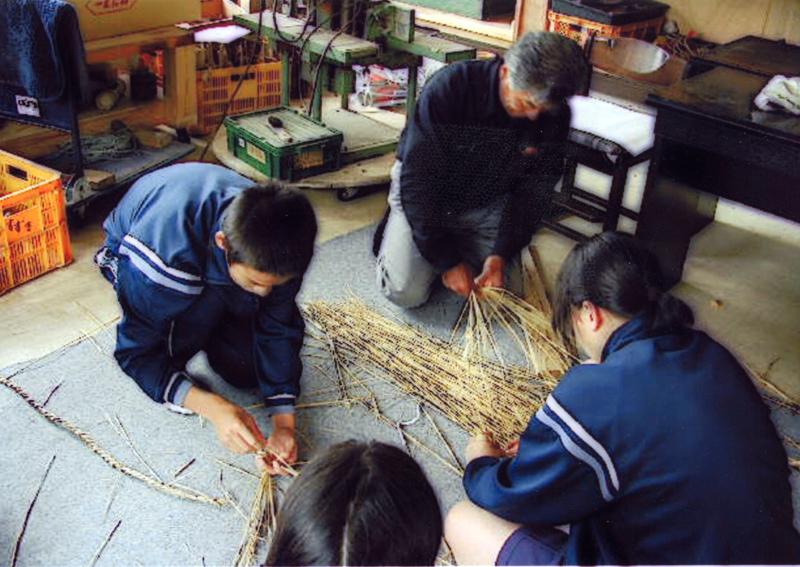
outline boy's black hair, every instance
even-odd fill
[[[669,331],[693,325],[694,319],[691,307],[663,290],[661,274],[655,258],[640,242],[631,236],[616,232],[603,232],[574,247],[562,266],[557,281],[554,301],[552,327],[573,347],[572,310],[587,301],[623,317],[632,318],[647,313],[651,315],[650,329]]]
[[[441,542],[443,526],[440,507],[433,489],[416,461],[399,448],[379,442],[362,443],[351,441],[333,446],[304,467],[303,472],[290,487],[277,519],[277,527],[267,558],[266,565],[433,565]]]
[[[274,183],[249,187],[241,192],[228,207],[222,223],[222,229],[227,241],[227,257],[229,263],[242,263],[259,271],[281,276],[299,276],[305,272],[312,258],[317,231],[316,215],[306,196],[299,191]]]

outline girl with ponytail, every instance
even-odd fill
[[[800,537],[794,527],[787,456],[770,419],[769,412],[745,371],[728,351],[704,333],[692,328],[694,320],[690,307],[664,290],[655,259],[631,236],[608,232],[577,245],[567,258],[558,277],[552,327],[589,360],[570,370],[530,421],[513,449],[497,447],[488,436],[474,437],[467,448],[464,486],[469,499],[451,510],[445,524],[445,536],[459,564],[620,564],[800,564]]]
[[[567,343],[581,351],[591,348],[590,358],[599,360],[602,348],[613,331],[626,321],[642,316],[646,318],[649,331],[653,333],[679,332],[695,322],[690,306],[662,289],[661,278],[655,258],[630,236],[614,232],[604,232],[576,246],[565,261],[559,274],[554,301],[553,327]],[[590,343],[584,346],[582,336]]]

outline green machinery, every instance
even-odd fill
[[[393,69],[408,68],[407,113],[412,114],[416,102],[417,72],[423,57],[446,63],[475,58],[476,50],[415,27],[415,12],[394,5],[386,0],[306,0],[306,18],[292,17],[297,14],[294,0],[268,0],[268,5],[279,10],[236,16],[234,22],[253,31],[261,29],[261,36],[269,40],[282,61],[282,106],[289,106],[293,77],[299,69],[301,79],[313,85],[309,109],[310,118],[317,123],[328,122],[329,117],[322,117],[322,96],[324,90],[333,90],[340,95],[339,111],[347,112],[349,95],[355,91],[354,65],[366,66],[376,64]],[[349,118],[331,125],[343,132],[346,146],[350,127],[362,130],[355,134],[360,140],[358,147],[342,148],[341,165],[388,153],[395,149],[398,139],[397,132],[390,132],[388,139],[377,121],[349,112]],[[364,124],[359,125],[359,118],[372,123],[367,129],[378,134],[373,144],[364,142]]]
[[[271,178],[292,182],[302,178],[337,169],[340,165],[340,154],[343,137],[342,133],[287,107],[278,107],[273,109],[236,116],[225,117],[228,149],[232,154]],[[279,119],[280,129],[270,125],[270,119]]]

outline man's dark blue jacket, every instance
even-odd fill
[[[400,193],[404,213],[411,227],[414,241],[423,257],[438,270],[446,271],[462,261],[448,221],[463,212],[485,207],[506,194],[508,198],[492,253],[510,259],[529,243],[538,223],[550,211],[555,186],[563,172],[565,151],[571,116],[568,104],[563,103],[540,115],[535,121],[510,117],[504,108],[499,93],[501,59],[457,62],[441,69],[428,81],[404,130],[398,147],[397,156],[401,162]],[[525,155],[528,148],[535,148],[535,155]]]
[[[702,332],[691,330],[665,334],[649,331],[646,316],[631,320],[611,336],[601,364],[575,366],[566,376],[529,423],[515,458],[478,458],[469,463],[464,480],[465,490],[476,504],[508,520],[528,525],[571,525],[565,561],[569,564],[800,564],[800,537],[794,528],[787,457],[764,403],[747,375],[730,353]]]
[[[274,288],[267,297],[261,298],[240,288],[230,277],[224,253],[214,242],[214,234],[220,230],[224,213],[235,197],[254,182],[227,169],[209,164],[192,163],[171,166],[146,175],[135,183],[104,223],[106,246],[119,260],[116,288],[123,313],[118,329],[115,356],[121,367],[154,401],[181,404],[192,380],[173,356],[174,341],[182,339],[172,335],[177,318],[187,318],[197,336],[210,336],[221,316],[234,317],[252,326],[252,343],[240,347],[252,351],[260,390],[273,413],[292,410],[299,388],[299,379],[302,369],[299,354],[305,329],[294,299],[301,285],[301,277]]]

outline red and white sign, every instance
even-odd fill
[[[86,3],[86,7],[93,15],[97,16],[129,10],[136,4],[137,0],[88,0]]]

